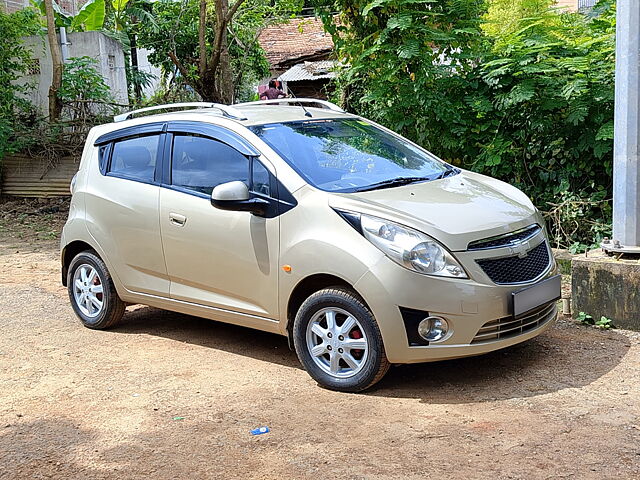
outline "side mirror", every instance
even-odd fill
[[[259,198],[251,198],[249,190],[246,184],[240,181],[233,181],[218,185],[213,190],[211,196],[211,202],[213,206],[221,210],[240,211],[247,211],[259,216],[264,216],[269,205],[269,201]]]

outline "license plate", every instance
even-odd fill
[[[556,275],[534,285],[512,293],[513,303],[513,316],[517,318],[540,306],[561,298],[561,275]]]

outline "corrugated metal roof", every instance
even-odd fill
[[[336,77],[335,68],[339,65],[337,61],[329,60],[322,60],[324,61],[309,62],[305,62],[294,66],[279,76],[278,79],[282,81],[291,82],[306,80],[328,79]]]

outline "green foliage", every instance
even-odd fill
[[[504,180],[524,190],[547,215],[554,246],[565,247],[576,242],[587,246],[608,233],[611,213],[615,28],[615,6],[612,0],[600,1],[597,16],[562,13],[545,0],[493,0],[485,13],[483,0],[390,0],[358,1],[330,0],[315,3],[335,41],[340,59],[347,65],[337,80],[338,96],[346,108],[369,117],[401,133],[453,163]],[[337,20],[330,12],[336,10],[343,12]]]
[[[521,21],[526,18],[534,17],[539,19],[547,14],[555,2],[554,0],[490,0],[487,13],[484,15],[482,28],[485,33],[490,36],[496,38],[515,33],[521,26]],[[553,22],[558,19],[556,15],[548,15],[546,21]]]
[[[459,114],[460,102],[457,93],[466,85],[465,77],[473,68],[474,58],[468,54],[482,49],[483,40],[480,29],[480,16],[484,10],[484,2],[477,0],[436,0],[424,1],[406,0],[346,1],[325,2],[320,12],[327,29],[334,37],[340,60],[351,67],[343,69],[338,82],[345,106],[384,124],[435,150],[433,141],[441,141],[434,129],[435,122],[445,122]],[[342,11],[339,19],[333,16],[332,11]]]
[[[8,15],[0,10],[0,32],[2,32],[2,43],[0,47],[0,162],[5,155],[21,148],[21,141],[19,133],[22,129],[27,128],[33,114],[31,105],[21,96],[29,91],[31,85],[16,85],[14,82],[26,74],[31,61],[31,51],[22,44],[21,37],[25,35],[33,35],[41,32],[38,16],[36,11],[32,9],[25,9]]]
[[[105,107],[113,101],[109,88],[100,73],[96,70],[97,60],[86,56],[70,58],[65,65],[61,87],[59,91],[59,96],[63,103],[63,111],[66,110],[68,118],[73,121],[86,121],[107,110]]]
[[[173,71],[174,67],[167,54],[175,47],[177,58],[197,58],[199,1],[195,0],[187,0],[183,2],[176,2],[169,0],[158,0],[153,6],[153,15],[158,29],[140,27],[138,38],[138,44],[142,47],[152,50],[148,60],[155,65],[160,66],[166,71]],[[214,32],[208,32],[210,36]]]
[[[89,0],[78,12],[75,16],[70,15],[60,8],[55,0],[53,2],[54,18],[56,27],[64,27],[70,32],[94,31],[101,30],[104,24],[106,7],[105,6],[105,0]],[[44,0],[31,0],[31,5],[40,11],[41,16],[46,16]]]
[[[612,323],[612,319],[610,319],[604,316],[601,316],[600,320],[596,321],[594,325],[598,328],[607,330],[610,329],[616,328],[614,324]]]
[[[594,326],[597,328],[605,330],[614,329],[616,328],[612,320],[605,316],[601,316],[599,320],[596,321],[592,316],[583,312],[581,312],[577,315],[576,320],[583,325],[590,326]]]
[[[133,53],[134,40],[141,29],[157,32],[158,26],[152,12],[154,3],[150,0],[107,0],[107,15],[105,19],[105,28],[104,33],[119,42],[122,46],[125,57],[125,67],[130,101],[135,102],[139,101],[142,89],[151,84],[155,77],[147,72],[139,70],[133,65],[131,60]]]
[[[89,0],[71,20],[71,27],[72,31],[89,31],[100,30],[103,26],[105,18],[105,0]]]
[[[592,316],[583,312],[579,312],[579,313],[576,318],[576,320],[580,323],[584,325],[592,325],[595,323]]]
[[[52,3],[54,14],[54,19],[56,27],[62,27],[69,28],[71,27],[72,17],[62,10],[55,0]],[[31,0],[31,5],[40,11],[41,16],[46,16],[46,12],[44,2],[43,0]]]
[[[239,9],[228,29],[228,44],[234,83],[236,90],[236,97],[245,98],[250,95],[246,84],[269,75],[269,65],[257,40],[258,32],[267,25],[284,21],[300,10],[303,1],[297,0],[279,0],[275,1],[255,0],[247,0]],[[178,3],[172,0],[158,0],[153,5],[153,15],[158,27],[154,29],[141,25],[139,29],[138,44],[153,51],[149,58],[154,65],[162,67],[165,72],[175,72],[175,67],[169,57],[169,52],[175,52],[176,56],[188,70],[191,81],[197,77],[197,65],[199,53],[198,38],[199,12],[199,0],[187,0]],[[207,55],[210,55],[214,39],[215,12],[211,1],[207,12],[208,26],[206,34]]]

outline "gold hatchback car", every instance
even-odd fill
[[[126,304],[142,304],[286,335],[309,374],[322,386],[341,391],[362,391],[382,378],[392,364],[424,362],[482,354],[530,339],[548,328],[556,318],[560,286],[541,215],[523,193],[509,184],[449,165],[422,148],[387,129],[329,103],[313,99],[280,99],[227,106],[216,104],[178,104],[144,109],[117,116],[114,123],[93,128],[88,136],[79,168],[72,182],[72,202],[61,240],[62,281],[67,287],[73,309],[84,325],[97,330],[112,327],[123,318]],[[138,116],[159,109],[164,113]]]

